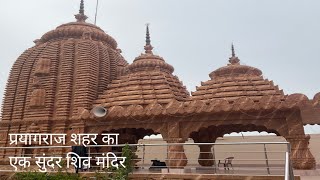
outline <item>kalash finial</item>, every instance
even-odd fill
[[[229,58],[229,61],[232,65],[239,64],[240,61],[238,57],[236,57],[235,53],[234,44],[232,43],[231,47],[232,53],[232,57]]]
[[[145,47],[144,45],[145,53],[149,54],[153,54],[152,52],[153,48],[151,44],[151,41],[149,29],[149,24],[146,24],[146,44]]]
[[[88,18],[84,13],[84,0],[81,0],[80,5],[79,14],[75,15],[75,17],[77,20],[77,22],[86,22],[84,21]]]

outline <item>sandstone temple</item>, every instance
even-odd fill
[[[12,67],[7,84],[5,94],[0,125],[0,165],[8,164],[7,157],[14,155],[18,156],[26,152],[39,153],[50,151],[49,149],[5,149],[1,147],[14,147],[10,144],[9,134],[20,133],[96,133],[111,132],[120,133],[119,142],[135,144],[146,135],[161,134],[164,140],[169,143],[182,143],[191,137],[197,143],[207,142],[214,143],[217,138],[229,133],[247,131],[266,131],[283,137],[292,144],[290,157],[295,169],[315,169],[316,162],[308,147],[310,137],[305,134],[303,126],[309,124],[320,124],[320,93],[316,94],[312,100],[303,94],[286,94],[270,80],[264,78],[261,69],[241,64],[232,46],[232,54],[225,66],[208,73],[210,79],[200,83],[195,92],[189,93],[178,77],[173,74],[175,68],[167,63],[165,59],[153,53],[148,25],[146,31],[146,43],[144,47],[145,52],[134,59],[132,63],[128,63],[123,57],[115,39],[95,25],[87,22],[82,0],[79,13],[75,15],[76,21],[60,25],[55,29],[44,34],[41,38],[34,41],[35,45],[21,54]],[[183,146],[179,145],[169,146],[169,165],[175,167],[185,167],[188,162],[185,155]],[[200,145],[199,164],[203,166],[213,166],[212,155],[201,153],[209,150],[211,145]],[[103,117],[95,117],[90,111],[97,106],[101,106],[107,109],[108,113]],[[57,153],[65,153],[63,149],[53,149]]]

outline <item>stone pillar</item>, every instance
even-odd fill
[[[214,125],[213,127],[203,128],[201,128],[196,132],[191,133],[190,137],[194,140],[195,143],[214,143],[219,135],[216,134],[218,130],[217,129]],[[215,164],[214,157],[212,150],[213,145],[198,145],[200,149],[200,153],[198,159],[198,163],[202,166],[207,166],[205,167],[212,166]]]
[[[290,142],[291,148],[290,158],[294,169],[315,169],[316,165],[315,159],[309,149],[309,143],[310,137],[309,135],[305,135],[302,121],[301,114],[299,110],[294,111],[288,114],[286,119],[288,126],[288,135],[286,136],[285,137],[288,142]]]
[[[187,165],[188,161],[184,151],[184,149],[183,145],[169,145],[168,147],[168,151],[166,164],[171,168],[183,168]],[[167,143],[183,143],[187,140],[180,138],[169,138],[171,139],[166,139]]]
[[[291,136],[285,137],[287,140],[291,145],[291,149],[290,158],[294,169],[315,169],[316,165],[316,162],[314,157],[310,151],[309,146],[308,148],[310,137],[309,135],[295,135]]]
[[[214,164],[213,155],[211,150],[212,146],[213,145],[199,145],[200,151],[199,158],[198,156],[198,161],[201,166],[213,166]]]

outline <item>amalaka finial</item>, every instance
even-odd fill
[[[88,18],[84,13],[84,0],[81,0],[80,5],[79,14],[75,15],[75,17],[77,20],[77,22],[86,22],[84,21]]]
[[[232,53],[232,55],[229,59],[229,61],[232,65],[239,64],[240,61],[238,57],[236,57],[235,53],[234,44],[232,43],[231,47]]]
[[[153,48],[151,44],[151,41],[149,29],[149,24],[146,24],[146,44],[144,48],[145,49],[145,53],[150,54],[152,54],[152,50]]]

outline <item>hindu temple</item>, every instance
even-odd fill
[[[10,143],[9,134],[20,133],[100,133],[107,132],[120,133],[119,142],[135,144],[146,135],[161,134],[166,143],[183,143],[189,138],[199,143],[214,143],[217,138],[229,133],[247,131],[265,131],[284,137],[291,145],[291,152],[290,156],[294,169],[315,169],[316,162],[308,147],[310,137],[305,134],[303,126],[309,124],[320,124],[320,93],[316,94],[312,100],[303,94],[286,94],[271,80],[266,79],[260,69],[242,64],[232,45],[231,56],[224,66],[209,73],[209,79],[199,83],[196,91],[190,93],[174,73],[174,67],[167,63],[165,58],[153,53],[149,27],[146,28],[146,42],[143,53],[139,55],[130,63],[124,59],[115,39],[97,26],[87,22],[82,0],[79,12],[75,17],[75,21],[61,25],[45,34],[34,42],[34,46],[24,51],[13,64],[6,87],[0,124],[0,147],[13,147]],[[169,146],[169,152],[181,152],[168,154],[169,165],[173,167],[185,167],[188,163],[182,145]],[[35,154],[49,151],[49,149],[0,149],[0,164],[8,164],[7,160],[8,156],[20,155],[28,151]],[[200,153],[210,150],[211,145],[200,145],[199,162],[200,166],[212,166],[212,155]],[[97,106],[104,107],[108,112],[104,117],[96,117],[90,111]],[[57,153],[65,153],[63,149],[53,149]]]

